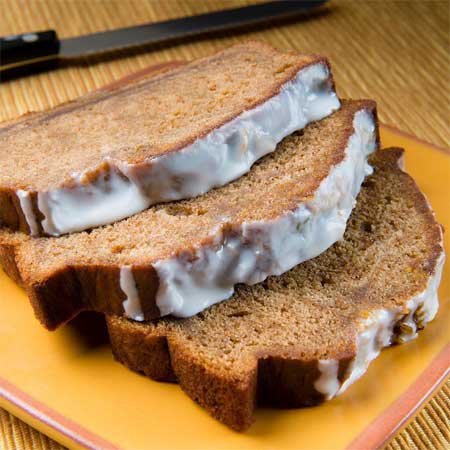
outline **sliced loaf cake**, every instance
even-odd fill
[[[185,392],[215,417],[236,430],[245,430],[251,423],[255,403],[286,407],[317,404],[343,392],[366,371],[369,364],[385,346],[410,340],[434,317],[438,308],[437,292],[444,260],[442,233],[426,200],[412,179],[397,166],[403,152],[397,148],[378,152],[372,159],[376,172],[365,181],[343,239],[317,258],[300,265],[279,277],[270,277],[264,282],[251,287],[241,285],[229,301],[215,305],[197,316],[186,319],[167,318],[143,324],[117,317],[107,318],[113,351],[117,359],[132,369],[143,373],[156,380],[177,381]]]
[[[339,107],[327,60],[319,56],[277,51],[265,43],[250,42],[241,44],[126,88],[93,94],[45,113],[28,116],[0,127],[0,224],[34,235],[60,235],[112,223],[146,209],[152,204],[197,196],[215,187],[224,185],[247,172],[255,161],[274,150],[280,140],[309,123],[327,116]]]
[[[268,155],[255,165],[250,172],[234,182],[193,199],[153,207],[130,218],[105,227],[57,238],[33,238],[18,232],[0,230],[0,260],[7,273],[23,283],[30,297],[37,316],[46,327],[52,329],[84,309],[131,317],[136,320],[151,319],[170,314],[183,317],[198,313],[212,304],[230,297],[237,283],[255,284],[270,275],[280,275],[302,261],[315,257],[341,238],[364,177],[371,171],[366,158],[378,145],[375,104],[371,101],[344,101],[341,109],[328,118],[309,125],[304,131],[291,135],[282,142],[276,152]]]

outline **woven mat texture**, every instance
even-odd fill
[[[450,141],[450,114],[449,1],[336,1],[329,2],[326,12],[303,21],[278,22],[276,27],[252,27],[239,32],[224,32],[218,35],[194,39],[187,43],[176,42],[169,46],[160,45],[117,52],[110,56],[78,61],[52,72],[0,84],[0,120],[10,119],[29,111],[41,110],[72,99],[132,72],[158,62],[191,59],[204,55],[245,38],[264,39],[281,48],[292,48],[305,52],[322,53],[330,57],[339,94],[343,97],[372,98],[378,101],[380,120],[438,145],[447,146]],[[249,4],[250,1],[146,0],[0,0],[0,35],[55,28],[61,38],[132,25]],[[450,448],[450,381],[446,382],[404,429],[387,446],[390,450]],[[59,445],[0,408],[0,449],[61,449]]]

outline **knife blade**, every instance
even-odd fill
[[[59,40],[56,31],[52,30],[7,36],[0,39],[0,75],[12,69],[41,65],[46,62],[54,62],[59,59],[76,58],[140,45],[163,42],[179,38],[248,25],[303,13],[324,4],[328,0],[301,1],[289,0],[287,1],[275,1],[180,18],[159,22],[146,24]]]

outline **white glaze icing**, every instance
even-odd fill
[[[392,344],[394,338],[401,343],[407,342],[417,337],[417,324],[413,317],[421,307],[420,320],[423,325],[435,318],[439,305],[438,298],[438,289],[445,259],[443,250],[438,259],[433,273],[430,277],[424,290],[406,302],[407,315],[405,316],[401,308],[374,310],[369,317],[360,322],[358,335],[356,340],[357,352],[356,356],[350,364],[344,377],[343,384],[338,379],[338,372],[339,362],[335,360],[319,360],[318,367],[321,374],[314,384],[315,389],[324,395],[327,400],[346,391],[348,387],[365,373],[371,361],[377,357],[383,348]],[[398,334],[394,335],[394,328],[400,330]]]
[[[218,302],[230,297],[234,291],[234,285],[239,283],[252,284],[260,282],[270,275],[280,275],[296,265],[321,253],[343,236],[348,218],[352,210],[362,182],[367,174],[371,173],[371,168],[367,163],[367,156],[376,149],[376,134],[373,116],[367,110],[361,110],[355,114],[353,122],[354,131],[348,141],[343,161],[332,168],[329,174],[321,183],[312,199],[298,205],[296,209],[272,221],[246,222],[234,229],[231,235],[224,236],[220,227],[211,231],[215,242],[212,246],[196,248],[195,254],[177,255],[153,264],[159,277],[159,285],[156,302],[162,316],[170,314],[180,317],[191,316]]]
[[[93,184],[77,184],[76,193],[63,188],[38,195],[38,207],[45,217],[42,222],[42,227],[45,232],[55,236],[66,233],[81,230],[98,225],[110,223],[137,213],[147,208],[148,204],[147,198],[142,194],[138,187],[116,171],[104,171]]]
[[[294,131],[304,128],[308,123],[328,116],[340,106],[337,96],[328,84],[329,70],[325,64],[319,63],[300,70],[296,77],[284,85],[279,93],[254,109],[243,112],[237,117],[181,150],[150,159],[138,164],[129,164],[105,158],[105,169],[94,183],[83,183],[89,176],[90,170],[73,175],[74,186],[61,188],[38,193],[38,206],[45,218],[42,222],[43,229],[47,234],[56,236],[114,222],[143,210],[155,203],[193,197],[204,193],[214,187],[223,185],[247,172],[256,160],[275,150],[277,143]],[[117,171],[111,171],[111,166],[117,166]]]
[[[123,302],[123,305],[125,316],[138,321],[144,321],[144,316],[142,310],[141,305],[132,270],[132,266],[122,266],[120,272],[120,287],[127,297]]]
[[[330,359],[331,360],[320,360],[318,366],[321,374],[319,378],[315,381],[314,386],[318,392],[326,394],[326,399],[332,398],[339,391],[340,385],[338,377],[339,363],[338,361]]]
[[[24,190],[19,190],[16,192],[22,210],[26,221],[29,227],[31,235],[37,235],[39,230],[35,215],[33,211],[33,208],[30,196],[30,193]]]

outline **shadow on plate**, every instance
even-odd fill
[[[87,350],[107,345],[109,345],[109,338],[106,324],[104,316],[102,314],[94,312],[82,312],[68,323],[65,326],[65,332],[70,334],[72,338],[77,340],[80,346],[81,346]]]

